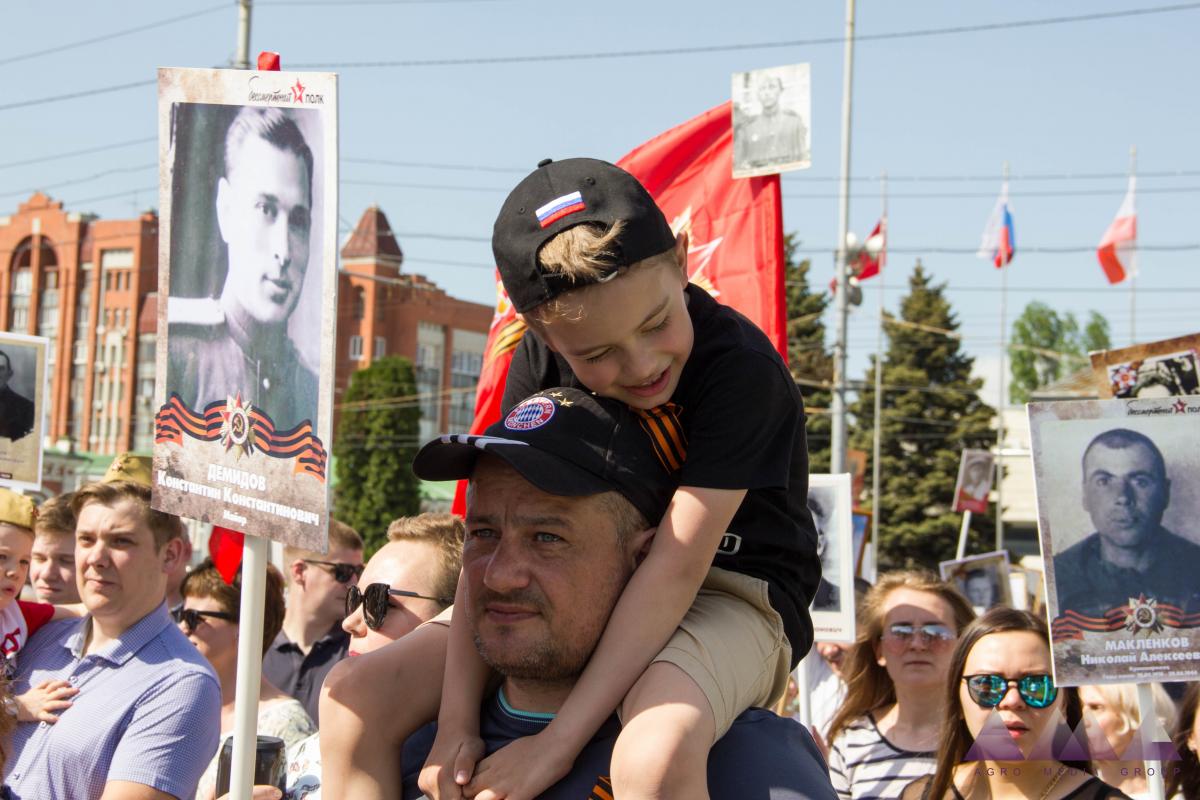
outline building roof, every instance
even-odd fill
[[[1088,366],[1070,374],[1056,382],[1036,389],[1031,394],[1031,399],[1036,401],[1074,399],[1096,399],[1099,395],[1096,385],[1092,368]]]
[[[342,258],[373,258],[392,263],[398,267],[403,260],[403,253],[385,215],[378,206],[371,206],[365,211],[341,251]]]

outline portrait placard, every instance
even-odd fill
[[[165,68],[159,70],[160,237],[158,331],[153,507],[172,513],[313,550],[326,550],[328,518],[328,448],[331,437],[337,274],[337,82],[334,74]]]
[[[968,511],[977,514],[987,513],[990,492],[993,480],[993,455],[989,450],[963,449],[961,456],[960,463],[954,495],[955,499],[953,510],[956,514]]]
[[[821,559],[822,577],[813,602],[810,607],[816,640],[852,643],[855,639],[855,599],[853,587],[854,570],[853,511],[851,495],[851,477],[848,473],[836,474],[814,474],[809,476],[808,506],[816,526],[818,537],[818,553]]]
[[[35,491],[42,487],[42,449],[45,421],[49,411],[47,386],[49,342],[48,338],[0,332],[0,486]]]
[[[1092,400],[1029,404],[1028,409],[1032,438],[1036,494],[1056,682],[1066,686],[1113,682],[1188,681],[1200,677],[1200,538],[1195,524],[1200,506],[1200,396],[1163,399]]]
[[[811,72],[809,64],[804,63],[736,73],[732,75],[733,177],[740,178],[774,174],[786,171],[808,168],[811,164]]]
[[[940,562],[939,569],[942,578],[955,584],[979,614],[993,607],[1001,605],[1012,605],[1009,556],[1007,551],[995,551],[959,559]]]
[[[1117,349],[1091,352],[1090,357],[1098,393],[1101,398],[1150,398],[1200,394],[1200,333]]]

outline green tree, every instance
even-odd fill
[[[361,533],[365,541],[368,555],[386,542],[386,531],[391,521],[399,517],[418,513],[420,504],[419,482],[410,467],[418,445],[420,410],[415,399],[416,386],[412,364],[406,357],[388,356],[377,360],[368,367],[353,373],[340,410],[341,417],[333,446],[336,462],[335,516]]]
[[[994,443],[993,411],[978,395],[983,380],[970,378],[974,359],[962,351],[960,339],[954,334],[959,325],[944,294],[945,284],[933,285],[918,261],[909,282],[909,293],[901,301],[899,319],[891,318],[886,326],[887,346],[883,367],[880,518],[876,525],[879,569],[920,566],[936,569],[938,561],[953,558],[962,518],[951,511],[961,449],[986,448]],[[856,424],[850,443],[870,453],[874,421],[874,357],[852,410]],[[989,515],[975,515],[971,528],[972,549],[979,550],[994,525]]]
[[[1089,312],[1088,323],[1081,329],[1073,313],[1061,314],[1042,302],[1034,301],[1028,304],[1013,324],[1009,357],[1011,380],[1009,384],[1009,401],[1020,405],[1028,402],[1033,391],[1041,387],[1055,382],[1088,365],[1087,353],[1092,350],[1106,349],[1111,346],[1108,323],[1106,319],[1094,311]]]
[[[810,260],[795,260],[797,244],[792,233],[785,236],[785,299],[789,368],[804,398],[807,417],[806,431],[809,450],[810,472],[827,472],[830,466],[831,420],[828,410],[831,402],[830,384],[832,380],[833,358],[826,345],[826,333],[823,317],[831,299],[827,292],[814,292],[809,282]]]

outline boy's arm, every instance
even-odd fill
[[[86,607],[81,603],[73,604],[57,604],[53,606],[53,614],[50,621],[72,618],[79,618],[83,616],[87,613]]]
[[[523,798],[536,796],[568,772],[576,756],[619,704],[674,632],[695,600],[721,539],[747,491],[682,486],[676,492],[656,534],[647,557],[634,572],[619,599],[587,667],[552,722],[540,733],[504,747],[482,762],[477,779],[467,787],[469,794],[485,787],[498,797]]]
[[[419,787],[431,797],[442,800],[461,798],[461,786],[468,782],[475,770],[475,765],[483,755],[483,744],[479,737],[479,713],[490,672],[475,648],[470,627],[465,618],[464,582],[460,579],[455,598],[455,612],[452,616],[447,644],[446,662],[436,736],[419,778]]]

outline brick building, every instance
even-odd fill
[[[9,216],[0,216],[0,330],[49,337],[50,408],[46,420],[47,442],[57,450],[110,454],[128,450],[148,451],[152,447],[157,304],[158,217],[150,212],[129,220],[102,220],[70,210],[38,192]],[[344,246],[339,288],[335,405],[351,373],[387,353],[411,358],[417,367],[424,436],[469,424],[491,312],[490,307],[451,298],[423,276],[400,273],[403,255],[381,210],[370,208]]]

